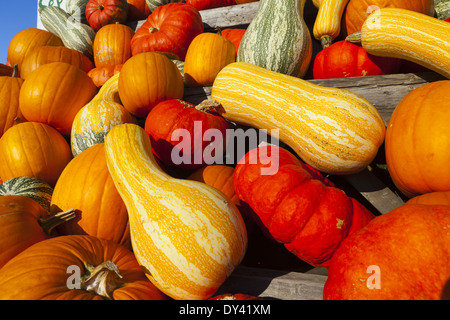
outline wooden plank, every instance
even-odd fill
[[[219,289],[215,294],[236,293],[246,293],[266,299],[297,300],[323,300],[323,288],[327,278],[325,274],[291,272],[254,268],[242,266],[238,266],[230,276]]]

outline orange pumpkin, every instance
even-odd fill
[[[348,35],[361,30],[361,27],[368,15],[378,8],[383,8],[387,7],[396,8],[401,8],[433,16],[434,14],[434,0],[388,0],[390,1],[382,0],[350,0],[347,5],[343,19],[344,19],[344,29]]]
[[[72,158],[72,153],[69,144],[57,130],[46,124],[34,122],[23,122],[10,127],[0,139],[0,177],[5,181],[16,177],[25,176],[31,176],[42,180],[54,187],[58,178],[64,168]]]
[[[41,122],[52,126],[58,130],[61,134],[66,135],[70,134],[72,124],[77,112],[94,97],[97,92],[97,88],[90,77],[86,73],[76,66],[63,62],[53,62],[41,66],[29,74],[21,89],[19,100],[21,112],[26,120],[30,121]]]
[[[20,90],[24,80],[18,77],[18,69],[16,64],[15,68],[15,72],[10,76],[0,76],[0,138],[3,136],[4,132],[19,121],[22,116],[19,106],[19,98]]]
[[[116,23],[114,24],[109,24],[104,26],[98,30],[94,39],[93,47],[94,57],[94,62],[96,67],[101,67],[111,65],[117,65],[125,63],[131,56],[131,40],[135,32],[129,26],[122,24]]]
[[[450,245],[448,229],[450,225],[450,206],[437,206],[411,204],[399,207],[390,212],[375,218],[365,227],[354,233],[344,240],[332,258],[328,271],[328,277],[324,287],[323,296],[325,300],[427,300],[440,299],[441,293],[446,281],[450,276]]]
[[[165,55],[154,52],[144,52],[134,56],[126,61],[121,70],[119,78],[119,95],[124,107],[132,114],[141,118],[145,118],[153,107],[164,100],[173,99],[181,99],[184,94],[184,82],[178,67]]]
[[[61,39],[52,33],[46,30],[35,28],[28,28],[23,30],[22,30],[15,35],[10,42],[8,48],[8,54],[7,59],[11,66],[17,64],[20,72],[22,62],[28,53],[32,51],[32,49],[42,46],[64,46],[64,45]]]
[[[61,46],[43,46],[34,49],[24,58],[21,69],[20,76],[24,79],[33,71],[42,65],[53,62],[65,62],[74,65],[78,67],[85,72],[89,72],[94,66],[91,60],[87,56],[80,52],[76,50]]]
[[[27,248],[8,262],[0,271],[0,300],[7,300],[114,300],[165,300],[169,298],[156,288],[146,277],[132,252],[123,246],[114,242],[100,239],[90,236],[73,235],[69,236],[61,236],[41,241]],[[79,288],[76,286],[79,279]]]
[[[127,0],[128,8],[127,21],[131,21],[144,20],[148,17],[151,12],[146,2],[146,0]]]
[[[239,46],[246,29],[236,28],[226,28],[221,31],[222,36],[226,37],[226,38],[232,42],[235,47],[236,53],[238,52]]]
[[[450,87],[450,80],[442,80],[426,84],[410,92],[402,99],[393,112],[388,123],[385,140],[386,163],[392,180],[402,193],[409,197],[435,191],[450,191],[450,168],[448,164],[450,160],[450,154],[447,149],[442,147],[450,145],[450,103],[447,97]]]
[[[407,201],[406,204],[414,204],[435,205],[450,205],[450,191],[435,191],[437,192],[432,192],[419,195],[412,198]]]
[[[96,67],[92,69],[87,73],[97,87],[100,87],[104,85],[108,79],[109,79],[114,75],[120,72],[121,68],[122,68],[123,64],[118,64],[120,65],[111,65],[100,67]]]
[[[65,167],[56,184],[53,192],[50,212],[53,214],[75,208],[76,218],[57,227],[56,231],[62,235],[76,234],[81,235],[89,235],[119,243],[131,248],[129,231],[127,210],[116,188],[107,168],[103,142],[90,147],[78,155]]]
[[[1,221],[0,228],[0,269],[12,258],[25,249],[35,243],[49,238],[52,231],[56,224],[74,217],[73,211],[64,212],[53,219],[48,219],[48,212],[34,200],[25,196],[11,195],[0,196],[0,217]]]
[[[221,69],[227,65],[236,61],[236,50],[234,44],[221,34],[220,29],[218,33],[212,33],[208,32],[197,35],[193,40],[189,46],[185,57],[184,72],[185,81],[189,87],[212,86],[215,78]]]

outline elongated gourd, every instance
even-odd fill
[[[344,10],[349,0],[322,0],[314,5],[318,5],[319,9],[316,18],[313,29],[313,34],[315,38],[320,41],[323,48],[330,46],[333,40],[339,36],[341,29],[341,21]]]
[[[247,125],[255,128],[271,130],[278,129],[279,140],[287,144],[307,163],[322,172],[333,174],[349,174],[363,170],[374,158],[384,140],[385,124],[377,110],[371,103],[361,96],[344,89],[319,86],[305,80],[275,72],[248,63],[236,62],[225,67],[218,74],[212,87],[212,98],[221,103],[224,110],[223,116],[230,121]]]
[[[237,55],[236,61],[241,62],[248,62],[268,69],[274,71],[293,76],[303,77],[307,71],[312,57],[312,42],[309,30],[303,18],[304,8],[306,0],[260,0],[258,10],[242,37]]]
[[[365,21],[361,28],[361,32],[357,32],[347,37],[346,40],[351,42],[360,43],[366,51],[373,55],[399,58],[411,61],[450,78],[450,23],[438,19],[424,14],[398,8],[382,8],[373,12]]]
[[[198,181],[175,179],[160,169],[152,153],[150,140],[144,129],[134,124],[121,124],[112,128],[105,139],[105,147],[108,169],[119,192],[128,210],[133,250],[138,261],[145,271],[148,278],[163,292],[174,299],[206,299],[212,295],[242,260],[247,248],[247,235],[244,222],[238,210],[225,195],[213,187]]]

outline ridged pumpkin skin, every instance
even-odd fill
[[[327,267],[334,253],[344,239],[352,233],[363,227],[375,216],[356,200],[347,196],[343,191],[333,186],[319,173],[300,162],[293,154],[282,148],[275,146],[265,146],[250,150],[236,167],[234,175],[235,192],[239,199],[249,204],[273,238],[302,260],[314,266],[320,266]],[[268,158],[272,162],[267,164]]]
[[[243,36],[246,31],[246,29],[234,28],[226,28],[222,30],[221,29],[221,34],[233,43],[234,47],[235,45],[236,54],[236,56]]]
[[[434,0],[388,0],[390,1],[382,0],[349,0],[344,16],[345,24],[344,29],[348,35],[361,30],[361,27],[369,14],[378,8],[400,8],[425,14],[430,16],[434,15]]]
[[[450,161],[450,153],[444,147],[450,142],[450,129],[448,125],[450,118],[449,108],[450,104],[446,96],[450,89],[450,80],[443,80],[423,85],[407,94],[396,107],[390,118],[386,132],[385,146],[386,162],[391,178],[399,189],[407,196],[411,197],[421,194],[436,191],[450,191],[450,169],[448,165]]]
[[[211,297],[244,257],[247,245],[247,234],[243,220],[235,206],[218,190],[203,183],[173,178],[161,170],[152,154],[149,137],[142,128],[133,124],[123,124],[114,127],[106,137],[105,146],[108,168],[119,192],[126,205],[130,219],[131,238],[134,252],[139,263],[144,269],[148,278],[162,291],[174,299],[205,299]]]
[[[0,272],[0,300],[104,300],[108,299],[117,300],[166,300],[167,296],[157,290],[151,282],[147,280],[134,255],[126,248],[114,242],[100,239],[90,236],[73,235],[69,236],[61,236],[42,241],[28,248],[12,259]],[[106,273],[105,282],[93,283],[94,279],[102,279],[97,276],[92,279],[90,284],[87,280],[93,268],[101,265],[109,261],[113,270],[103,269]],[[74,285],[76,275],[74,267],[78,267],[80,271],[80,289],[71,289],[68,285]],[[116,276],[114,268],[116,268],[121,277]]]
[[[16,65],[16,72],[9,76],[0,76],[0,138],[11,127],[19,121],[23,117],[20,110],[19,102],[20,90],[24,81],[23,79],[18,77],[18,69]]]
[[[85,14],[86,18],[89,24],[94,30],[99,31],[105,25],[118,23],[122,24],[126,22],[127,18],[128,5],[126,0],[89,0],[87,4],[86,3]]]
[[[185,59],[184,70],[184,77],[188,86],[190,87],[211,86],[219,71],[228,64],[236,61],[236,51],[233,43],[219,33],[203,33],[195,37],[189,46]]]
[[[390,212],[377,217],[365,227],[346,238],[336,252],[328,269],[328,277],[324,287],[323,296],[324,300],[439,300],[445,283],[450,276],[449,260],[450,256],[450,244],[448,230],[450,223],[450,206],[415,205],[411,204],[399,207]],[[380,288],[374,287],[378,283]]]
[[[39,179],[34,177],[23,176],[21,177],[17,177],[7,180],[0,184],[0,196],[13,195],[18,195],[27,197],[32,199],[42,206],[45,210],[49,211],[53,189],[48,183]]]
[[[71,146],[72,154],[76,156],[88,148],[98,143],[103,143],[106,136],[110,129],[114,126],[123,123],[134,123],[135,121],[131,114],[124,108],[120,101],[118,94],[118,87],[119,73],[117,73],[107,80],[98,93],[91,101],[80,109],[76,115],[72,124],[71,135]]]
[[[212,87],[212,98],[220,102],[224,109],[223,116],[228,120],[261,129],[279,129],[279,139],[291,147],[308,164],[323,172],[335,174],[346,174],[361,171],[373,160],[384,140],[385,124],[376,108],[364,98],[347,90],[318,86],[302,79],[275,72],[247,63],[238,62],[230,64],[220,71]]]
[[[132,52],[133,56],[143,52],[155,51],[172,53],[176,55],[179,59],[184,60],[188,48],[193,39],[198,35],[204,32],[204,28],[201,16],[197,9],[180,1],[171,1],[175,3],[167,3],[170,1],[165,1],[167,4],[161,5],[153,10],[144,23],[140,28],[136,30],[131,42]],[[149,8],[152,8],[151,4],[147,1]]]
[[[122,68],[123,64],[118,64],[120,65],[110,65],[102,67],[96,67],[92,69],[87,73],[97,87],[101,87],[114,75],[120,72],[121,68]]]
[[[313,29],[313,34],[315,39],[320,41],[323,48],[330,46],[333,40],[337,38],[340,34],[341,28],[341,19],[343,15],[345,8],[349,1],[350,0],[321,0],[319,6]]]
[[[132,114],[141,118],[145,118],[154,106],[165,100],[174,99],[182,99],[184,92],[184,82],[178,67],[167,57],[161,54],[154,52],[144,52],[144,53],[134,56],[126,61],[120,72],[118,87],[120,97],[124,107]]]
[[[80,52],[76,50],[67,48],[63,46],[43,46],[35,49],[27,55],[23,61],[21,70],[20,75],[25,80],[29,74],[40,66],[48,63],[55,62],[65,62],[73,65],[78,67],[82,70],[87,73],[94,68],[94,65],[90,59],[86,56]]]
[[[36,202],[28,197],[16,195],[6,195],[0,197],[0,269],[12,258],[25,249],[33,244],[48,238],[38,221],[48,216],[48,212]]]
[[[235,0],[186,0],[186,4],[190,5],[194,7],[198,10],[204,10],[222,7],[234,5],[236,4]]]
[[[128,26],[123,24],[109,24],[102,27],[96,34],[93,45],[94,62],[96,67],[99,67],[111,65],[117,65],[125,63],[131,56],[131,40],[135,31]]]
[[[11,66],[17,64],[20,72],[22,62],[29,52],[30,52],[35,48],[42,46],[64,46],[63,41],[56,35],[49,31],[36,28],[28,28],[18,32],[12,39],[9,44],[8,49],[8,55],[7,59]]]
[[[414,204],[435,205],[450,205],[450,191],[434,191],[436,192],[431,192],[419,195],[409,199],[406,203],[407,204]]]
[[[3,181],[22,176],[31,176],[43,180],[53,187],[64,168],[72,158],[72,156],[69,145],[62,135],[55,129],[46,124],[34,122],[23,122],[13,126],[7,130],[0,140],[0,176]]]
[[[72,208],[76,211],[76,218],[57,227],[56,231],[62,235],[78,234],[95,236],[99,238],[110,240],[130,247],[128,217],[125,205],[119,194],[109,173],[106,163],[104,144],[100,143],[87,149],[76,157],[65,167],[54,188],[51,204],[51,215]]]
[[[257,13],[249,25],[244,35],[241,40],[239,49],[237,53],[237,61],[251,63],[269,70],[297,77],[303,77],[308,69],[312,56],[312,40],[307,26],[303,18],[303,11],[306,0],[279,1],[273,0],[260,0],[259,7]]]
[[[76,66],[63,62],[53,62],[41,66],[28,75],[27,79],[22,86],[19,97],[20,109],[25,119],[29,121],[39,122],[47,124],[57,129],[61,134],[66,135],[70,134],[73,121],[78,111],[96,95],[98,90],[92,80],[86,73]]]
[[[450,78],[450,41],[448,37],[450,33],[450,23],[427,15],[409,10],[394,8],[383,8],[371,14],[366,20],[362,26],[360,34],[354,34],[347,37],[348,41],[360,42],[364,49],[371,54],[379,56],[399,58],[413,62]]]

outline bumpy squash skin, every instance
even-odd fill
[[[212,296],[243,258],[247,245],[247,235],[244,222],[237,209],[223,194],[215,188],[199,182],[176,179],[163,172],[155,160],[151,151],[150,139],[143,128],[133,124],[122,124],[114,127],[108,134],[105,141],[105,148],[108,168],[118,190],[126,205],[129,215],[133,250],[139,263],[145,271],[148,278],[164,293],[175,299],[206,299]]]
[[[247,62],[281,73],[298,77],[303,77],[306,73],[312,58],[312,42],[310,33],[303,18],[303,11],[306,0],[279,1],[273,0],[261,0],[256,14],[241,40],[237,56],[236,61],[241,62]]]
[[[219,72],[212,87],[212,98],[220,102],[225,112],[221,115],[230,121],[261,129],[279,129],[279,139],[288,145],[307,163],[322,172],[333,174],[348,174],[363,170],[375,157],[384,140],[385,124],[375,107],[366,99],[347,90],[318,86],[302,79],[271,71],[249,63],[237,62],[228,65]]]

